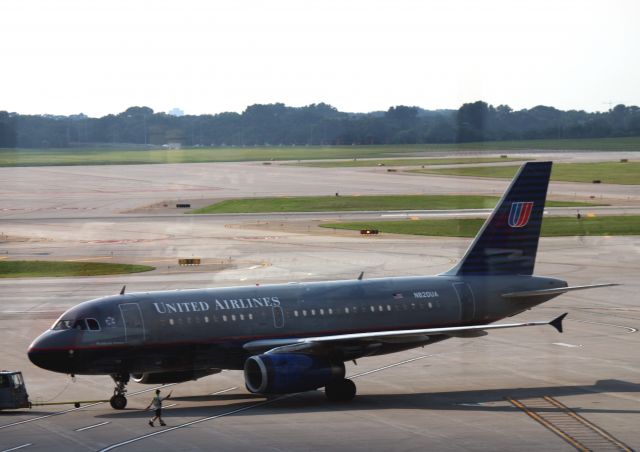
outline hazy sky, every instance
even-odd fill
[[[495,105],[506,104],[517,110],[542,104],[564,109],[607,110],[610,102],[640,105],[640,2],[636,0],[385,0],[153,0],[0,0],[0,109],[22,113],[74,114],[82,112],[93,117],[120,112],[131,106],[148,106],[159,112],[178,107],[191,114],[241,111],[250,104],[282,102],[295,107],[324,101],[343,111],[387,110],[391,105],[414,105],[429,109],[457,108],[463,103],[481,99]]]

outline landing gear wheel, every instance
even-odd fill
[[[325,394],[328,400],[333,401],[349,401],[353,399],[356,394],[356,386],[351,380],[347,379],[342,379],[328,384],[325,388]]]
[[[125,408],[127,404],[127,400],[125,396],[123,395],[115,395],[111,397],[110,402],[111,406],[115,409],[120,410]]]
[[[127,404],[126,393],[126,386],[129,380],[129,374],[113,374],[111,376],[116,384],[116,386],[114,389],[114,393],[110,400],[111,406],[115,409],[120,410],[125,408]]]

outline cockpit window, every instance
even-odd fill
[[[66,330],[71,329],[74,327],[75,321],[73,320],[66,319],[62,319],[55,324],[52,329],[55,330]]]
[[[97,320],[90,318],[88,319],[81,319],[73,320],[63,319],[57,322],[52,329],[55,330],[67,330],[71,329],[84,330],[89,330],[96,331],[100,330],[100,326]]]

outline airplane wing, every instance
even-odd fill
[[[536,290],[512,292],[510,293],[502,294],[502,298],[509,298],[518,299],[527,298],[550,295],[557,295],[565,293],[570,291],[590,289],[595,288],[615,286],[620,285],[613,283],[607,283],[603,284],[587,285],[578,286]]]
[[[550,321],[541,321],[505,324],[490,324],[467,326],[387,331],[369,332],[322,336],[302,338],[270,339],[252,341],[245,344],[242,348],[251,352],[281,353],[300,352],[322,345],[335,346],[348,343],[352,344],[357,343],[363,344],[377,341],[388,342],[417,339],[425,339],[429,336],[474,337],[485,335],[487,330],[512,328],[545,325],[551,325],[559,332],[563,332],[562,323],[567,314],[567,312]]]

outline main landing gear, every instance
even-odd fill
[[[350,401],[355,397],[356,393],[356,386],[352,380],[346,379],[343,379],[332,382],[325,386],[325,394],[328,400],[333,401]]]
[[[111,407],[115,409],[120,410],[125,408],[127,404],[126,393],[126,386],[129,381],[129,374],[113,374],[111,376],[116,384],[116,386],[114,389],[114,394],[111,398],[110,401]]]

